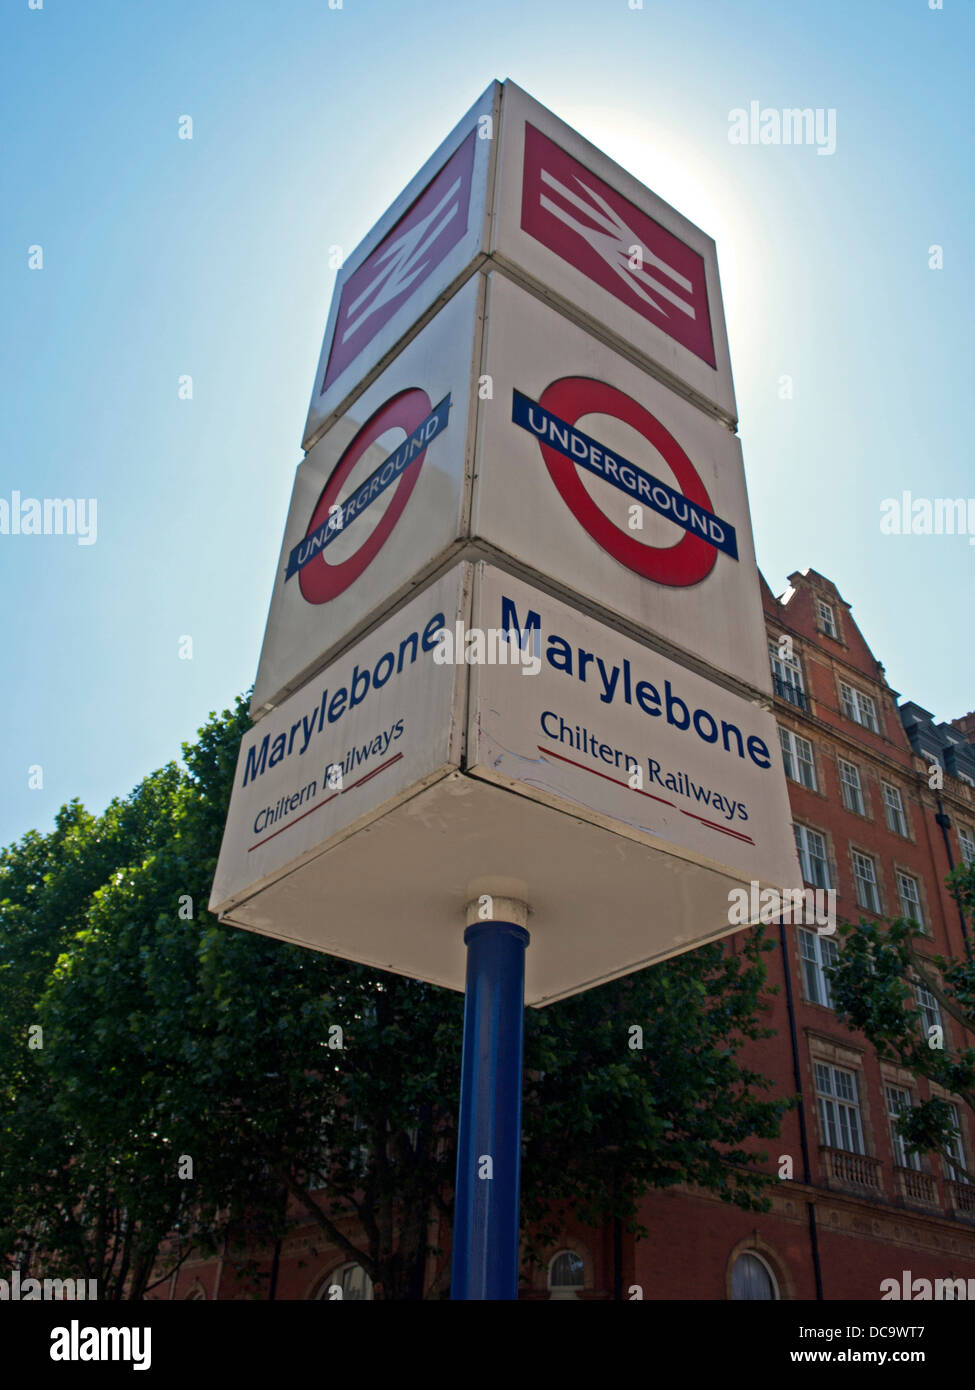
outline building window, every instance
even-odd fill
[[[805,996],[811,1002],[832,1008],[827,970],[838,963],[838,947],[832,939],[800,927],[798,932]]]
[[[807,705],[801,668],[798,660],[794,655],[787,657],[781,654],[777,641],[769,641],[770,664],[773,678],[773,687],[776,694],[805,710]]]
[[[856,1077],[854,1073],[828,1064],[816,1063],[814,1068],[820,1121],[826,1146],[858,1154],[865,1154]]]
[[[861,815],[865,815],[865,810],[859,768],[841,758],[837,758],[838,764],[843,805],[849,810]]]
[[[363,1177],[368,1172],[371,1154],[370,1144],[353,1144],[350,1149],[348,1159],[348,1169],[354,1176]],[[359,1115],[355,1114],[353,1118],[353,1133],[365,1132],[366,1126]]]
[[[909,1090],[899,1087],[889,1085],[885,1087],[891,1141],[894,1163],[901,1167],[920,1171],[921,1167],[920,1155],[916,1153],[908,1153],[904,1139],[897,1127],[897,1118],[911,1108],[911,1098]]]
[[[876,715],[875,703],[871,697],[847,685],[841,681],[840,686],[841,700],[843,711],[850,719],[875,733],[879,731]]]
[[[328,1142],[329,1125],[334,1118],[334,1111],[321,1118],[315,1156],[315,1168],[308,1175],[308,1191],[320,1190],[328,1186],[329,1178],[329,1166],[330,1154]]]
[[[896,876],[901,912],[902,917],[915,921],[918,925],[923,927],[924,923],[920,899],[918,880],[906,873],[898,872]]]
[[[959,825],[957,829],[961,855],[964,864],[968,866],[975,864],[975,831]]]
[[[317,1295],[318,1300],[327,1301],[374,1301],[373,1282],[364,1269],[358,1264],[350,1263],[336,1269],[323,1283]]]
[[[930,1038],[932,1029],[941,1029],[942,1021],[939,1004],[933,993],[925,986],[918,982],[915,986],[915,991],[924,1034]]]
[[[808,740],[778,725],[778,732],[785,770],[787,777],[813,790],[817,790],[814,759],[812,745]]]
[[[860,907],[876,913],[880,913],[880,905],[874,860],[858,851],[853,851],[852,856],[856,901]]]
[[[893,833],[906,837],[907,833],[906,821],[901,794],[898,788],[886,783],[882,783],[883,798],[888,829]]]
[[[830,888],[825,839],[821,834],[802,825],[794,824],[794,835],[804,881],[818,887],[826,889]]]
[[[838,633],[836,625],[834,611],[831,605],[822,600],[818,600],[817,605],[820,627],[824,633],[834,639],[838,639]]]
[[[584,1264],[582,1258],[573,1251],[563,1250],[554,1255],[549,1263],[548,1276],[548,1285],[553,1300],[566,1300],[578,1298],[578,1291],[584,1287]]]
[[[966,1166],[965,1154],[961,1136],[960,1118],[957,1106],[952,1102],[949,1107],[955,1132],[946,1145],[947,1151],[955,1161],[954,1163],[943,1161],[945,1175],[948,1180],[958,1183],[969,1183],[968,1179],[963,1171]]]
[[[737,1258],[732,1269],[732,1299],[736,1301],[774,1301],[780,1299],[776,1280],[766,1263],[753,1253],[742,1253]]]

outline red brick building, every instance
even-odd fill
[[[929,1084],[879,1059],[864,1037],[842,1027],[830,1005],[827,968],[836,950],[835,938],[807,927],[769,927],[779,944],[768,956],[771,1040],[751,1045],[743,1060],[772,1079],[778,1095],[801,1093],[801,1104],[786,1114],[768,1169],[779,1176],[768,1214],[746,1214],[705,1194],[679,1189],[649,1195],[641,1212],[650,1239],[636,1242],[611,1223],[596,1231],[569,1222],[546,1267],[532,1271],[523,1298],[692,1300],[746,1298],[878,1300],[884,1278],[975,1279],[975,1191],[938,1158],[909,1156],[891,1123],[900,1107],[930,1094]],[[813,888],[835,889],[838,918],[912,916],[925,925],[932,954],[963,955],[968,927],[943,882],[953,864],[975,861],[975,713],[940,726],[917,704],[901,706],[834,584],[813,570],[791,575],[789,588],[778,599],[762,584],[777,718],[804,881]],[[276,1299],[335,1297],[370,1298],[369,1280],[311,1226],[297,1228],[276,1251],[263,1252]],[[231,1298],[245,1295],[227,1259],[186,1265],[167,1291],[170,1298]],[[917,998],[927,1024],[943,1027],[946,1046],[966,1041],[926,991]],[[967,1107],[956,1101],[962,1164],[975,1166],[975,1131]]]

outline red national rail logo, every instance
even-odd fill
[[[366,260],[354,271],[343,285],[321,393],[343,372],[466,234],[469,214],[476,133],[474,129]]]
[[[704,261],[699,254],[582,165],[530,124],[526,124],[521,223],[523,230],[713,368],[716,364],[708,302]]]

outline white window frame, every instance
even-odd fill
[[[567,1248],[563,1248],[555,1253],[548,1262],[548,1288],[553,1299],[569,1300],[578,1298],[578,1291],[585,1289],[585,1262],[578,1252]],[[570,1263],[578,1261],[578,1280],[574,1277],[567,1282],[555,1282],[553,1278],[557,1262],[567,1257]]]
[[[899,903],[902,917],[914,920],[924,929],[925,923],[920,893],[920,882],[915,876],[897,869],[895,873],[896,878]],[[910,893],[905,895],[903,888],[904,883],[912,885],[913,898]]]
[[[373,1281],[361,1265],[353,1262],[348,1262],[336,1268],[320,1287],[317,1297],[318,1301],[374,1301],[374,1290]],[[342,1300],[331,1300],[330,1289],[337,1285],[342,1289]],[[363,1292],[349,1297],[350,1289],[358,1286]]]
[[[371,1145],[366,1142],[361,1144],[353,1144],[350,1149],[348,1157],[348,1170],[354,1177],[363,1177],[368,1170],[371,1153]],[[359,1133],[367,1128],[357,1112],[353,1117],[353,1133]]]
[[[881,782],[887,827],[891,832],[907,838],[907,824],[902,795],[899,788],[892,784]]]
[[[967,1166],[964,1144],[961,1135],[961,1126],[958,1108],[955,1103],[951,1102],[949,1104],[956,1133],[948,1142],[946,1146],[948,1150],[962,1167]],[[946,1180],[960,1184],[968,1184],[969,1180],[963,1172],[943,1158],[942,1165]]]
[[[779,740],[786,774],[788,778],[814,791],[818,790],[813,749],[811,741],[778,724]]]
[[[798,928],[799,948],[804,994],[807,1001],[833,1009],[829,978],[824,971],[838,963],[839,951],[836,942],[830,938],[804,928]]]
[[[856,1072],[817,1061],[813,1064],[820,1124],[826,1147],[866,1156],[864,1140],[859,1088]],[[851,1143],[838,1142],[848,1139]]]
[[[732,1299],[736,1301],[780,1301],[781,1297],[777,1277],[767,1261],[757,1251],[751,1250],[740,1251],[736,1257],[731,1270],[731,1279]],[[735,1271],[741,1262],[743,1269],[748,1267],[742,1263],[747,1259],[753,1260],[763,1269],[769,1280],[772,1292],[772,1300],[735,1299]]]
[[[839,684],[842,708],[845,715],[853,721],[875,733],[880,733],[876,710],[876,704],[873,697],[840,680]]]
[[[866,815],[865,803],[859,768],[854,764],[841,757],[837,757],[837,763],[843,804],[846,809],[862,816]]]
[[[935,995],[921,981],[914,981],[914,988],[915,996],[925,1036],[929,1036],[929,1028],[934,1027],[943,1028],[943,1021],[939,1004]]]
[[[975,865],[975,831],[958,823],[956,827],[962,861],[967,866]]]
[[[768,645],[771,670],[773,675],[786,685],[792,685],[803,698],[799,701],[789,701],[799,707],[805,707],[807,702],[802,669],[796,654],[790,659],[780,655],[777,640],[770,639]]]
[[[816,887],[827,889],[831,888],[828,856],[825,837],[819,832],[799,823],[794,822],[793,826],[796,845],[804,881]],[[822,863],[821,881],[812,873],[813,865]],[[817,847],[815,841],[822,847],[821,855],[816,852]]]
[[[817,599],[817,610],[821,629],[834,640],[838,640],[839,636],[833,607],[822,599]]]
[[[897,1120],[900,1114],[912,1107],[912,1099],[910,1091],[906,1088],[890,1084],[885,1084],[885,1100],[889,1123],[889,1130],[895,1166],[921,1171],[922,1165],[920,1155],[916,1153],[909,1153],[904,1139],[897,1127]]]
[[[881,910],[879,887],[876,870],[876,863],[873,858],[853,849],[851,853],[856,903],[861,909],[879,914]],[[873,891],[867,897],[872,897],[872,901],[864,901],[861,889],[864,885]],[[860,869],[865,866],[869,870],[869,874],[860,873]]]

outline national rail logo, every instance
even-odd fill
[[[565,504],[592,539],[622,565],[649,580],[670,587],[688,587],[700,583],[713,571],[719,552],[739,560],[736,528],[715,513],[707,488],[685,451],[660,421],[632,397],[617,388],[596,379],[571,376],[550,383],[537,402],[517,390],[513,390],[512,423],[536,436],[546,469]],[[610,519],[586,489],[578,469],[582,468],[685,531],[684,537],[672,546],[656,546],[640,541]],[[610,416],[626,423],[645,438],[664,459],[680,485],[677,490],[634,463],[610,451],[592,437],[576,428],[576,420],[591,414]]]
[[[469,218],[476,133],[473,129],[387,236],[342,285],[335,327],[325,373],[319,395],[344,371],[465,235]]]
[[[526,123],[521,216],[521,228],[586,277],[646,319],[712,368],[716,367],[704,261],[700,254],[607,184],[531,124]]]
[[[365,422],[336,463],[314,509],[304,538],[291,549],[284,577],[286,583],[297,575],[300,592],[309,604],[323,604],[341,595],[363,574],[388,539],[405,508],[418,479],[430,443],[448,427],[451,398],[449,393],[434,408],[425,390],[411,387],[392,396]],[[352,554],[333,564],[326,559],[326,549],[392,485],[396,486],[383,517]],[[357,463],[383,434],[396,427],[406,432],[406,439],[339,503],[338,496]]]

